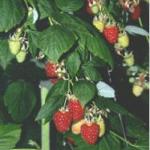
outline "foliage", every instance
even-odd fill
[[[40,137],[32,136],[30,134],[37,135],[36,130],[34,132],[34,127],[40,128],[40,121],[44,119],[45,123],[50,121],[52,130],[56,131],[52,124],[53,115],[58,109],[65,105],[68,94],[72,94],[76,96],[84,107],[88,107],[94,102],[100,110],[107,110],[108,114],[105,116],[106,124],[106,134],[98,140],[97,144],[93,145],[89,145],[82,139],[80,135],[76,135],[69,131],[63,134],[55,132],[49,140],[53,139],[55,134],[57,143],[59,150],[66,149],[82,150],[87,149],[100,150],[125,150],[126,148],[130,150],[148,150],[148,132],[144,122],[137,118],[126,108],[122,106],[116,98],[118,95],[118,90],[115,91],[115,98],[110,98],[105,93],[102,98],[101,92],[96,86],[99,81],[104,81],[111,85],[111,76],[108,71],[115,69],[119,66],[123,67],[123,64],[117,64],[116,54],[113,45],[110,45],[104,37],[91,23],[91,19],[84,10],[87,2],[82,0],[0,0],[0,7],[1,20],[0,25],[0,150],[8,150],[14,148],[39,148],[40,143],[39,141]],[[128,13],[124,11],[118,1],[114,0],[107,0],[104,8],[111,18],[124,26],[131,20],[126,18]],[[52,85],[51,79],[47,77],[44,68],[48,60],[60,66],[60,77],[56,83]],[[23,51],[27,53],[22,63],[18,62],[16,55],[11,53],[10,40],[18,40],[21,45],[19,52]],[[41,107],[40,104],[40,90],[39,83],[43,80],[48,80],[48,84],[52,86],[47,95],[45,104]],[[135,74],[139,77],[141,73],[148,74],[146,64],[144,67],[139,64],[140,68]],[[129,77],[134,72],[130,66],[126,66],[127,74]],[[70,144],[66,138],[71,136],[76,144]],[[29,129],[25,130],[26,123],[32,128],[34,133],[29,132]],[[143,36],[147,36],[145,29],[138,28],[140,33],[144,33]],[[127,26],[131,33],[133,33],[133,26]],[[119,81],[124,80],[117,77]],[[26,136],[25,132],[29,134]]]

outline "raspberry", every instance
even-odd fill
[[[83,119],[77,122],[72,125],[72,131],[73,133],[78,135],[79,134],[81,133],[81,127],[85,122],[85,120]]]
[[[140,18],[141,14],[141,9],[140,5],[139,5],[135,7],[133,13],[131,13],[131,16],[132,20],[138,20]]]
[[[12,40],[10,40],[8,41],[10,52],[14,55],[15,55],[19,52],[21,47],[21,43],[20,40],[16,39]]]
[[[79,100],[75,99],[70,99],[68,103],[68,107],[70,112],[71,112],[73,121],[78,121],[82,119],[84,115],[84,110]]]
[[[127,34],[128,33],[120,33],[118,38],[118,42],[121,47],[124,48],[128,47],[129,45],[129,38]]]
[[[101,32],[103,32],[104,28],[105,25],[103,21],[99,20],[95,20],[94,18],[93,23],[93,24],[96,28],[97,29]]]
[[[94,144],[97,142],[99,135],[99,131],[100,133],[99,129],[99,125],[98,125],[95,123],[86,123],[82,125],[81,128],[81,135],[84,140],[89,144]]]
[[[119,33],[118,28],[116,25],[109,25],[111,26],[106,26],[104,30],[104,35],[107,41],[111,44],[115,44],[117,42],[118,36],[118,31]]]
[[[100,132],[99,133],[99,137],[101,137],[105,134],[106,128],[105,127],[105,123],[102,117],[101,119],[97,121],[97,123],[99,126]]]
[[[16,59],[18,63],[23,63],[25,61],[27,53],[25,53],[27,52],[22,50],[16,55]]]
[[[131,52],[129,53],[125,53],[123,61],[124,61],[126,65],[130,67],[134,65],[135,62],[133,53]]]
[[[60,132],[64,132],[68,131],[71,125],[72,120],[72,116],[70,112],[69,111],[65,109],[62,109],[58,111],[54,114],[53,119],[55,125],[57,130]]]
[[[141,95],[143,92],[144,88],[141,86],[137,84],[134,84],[132,89],[132,93],[137,97],[141,96]]]
[[[45,65],[45,69],[47,77],[54,78],[58,77],[57,76],[57,64],[50,62],[49,62]]]

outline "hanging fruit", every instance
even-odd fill
[[[106,40],[111,44],[115,44],[117,42],[119,31],[117,26],[115,25],[117,24],[111,24],[109,23],[105,26],[104,31],[104,35]]]
[[[140,83],[136,82],[137,83],[134,83],[132,90],[133,94],[137,97],[139,97],[142,93],[144,89],[144,88]]]
[[[132,52],[127,53],[129,52],[125,52],[124,57],[123,55],[124,58],[123,59],[125,63],[125,65],[129,66],[133,66],[135,61],[134,60],[134,56]]]
[[[101,33],[105,30],[104,29],[106,22],[106,18],[108,17],[104,16],[106,15],[100,14],[99,15],[94,17],[93,20],[93,24],[97,30],[98,29]]]
[[[126,32],[122,32],[120,33],[119,34],[118,39],[118,43],[121,48],[127,48],[129,45],[129,38]]]
[[[73,133],[78,135],[79,134],[81,133],[81,127],[85,122],[85,120],[83,119],[79,121],[74,123],[72,126],[72,128],[71,128]]]
[[[64,67],[64,63],[58,63],[60,64],[56,63],[52,62],[53,61],[48,61],[45,65],[45,70],[47,77],[52,78],[63,78],[65,76],[66,72],[65,68]]]
[[[131,12],[131,16],[132,20],[138,20],[140,18],[141,14],[141,9],[140,5],[136,5],[138,6],[134,7],[133,12]]]
[[[58,66],[57,68],[58,64],[54,63],[50,61],[46,63],[45,66],[46,75],[51,78],[57,78],[58,77],[57,70]]]
[[[20,50],[18,54],[17,52],[16,59],[18,63],[23,63],[24,62],[26,58],[27,52],[23,50],[21,50],[21,52]]]
[[[68,104],[68,108],[70,112],[72,115],[73,122],[74,121],[78,121],[82,119],[83,119],[84,115],[84,109],[79,100],[73,95],[72,95],[70,96],[69,97]]]
[[[8,42],[10,51],[13,55],[15,55],[20,51],[21,47],[21,43],[20,39],[16,38],[10,38]]]
[[[90,122],[88,121],[84,123],[81,127],[81,135],[84,140],[89,144],[96,144],[96,143],[98,139],[100,130],[98,129],[100,129],[98,124],[94,122]]]
[[[106,126],[103,118],[101,117],[97,119],[97,123],[99,126],[99,131],[100,129],[99,136],[100,137],[101,137],[105,134],[106,130]]]
[[[56,112],[55,113],[53,117],[53,120],[57,130],[60,132],[64,132],[68,131],[71,125],[72,121],[72,116],[68,109],[66,108],[62,108]]]

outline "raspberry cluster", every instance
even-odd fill
[[[53,116],[53,120],[57,130],[58,131],[63,133],[69,131],[71,127],[71,129],[72,133],[77,135],[81,134],[81,137],[89,144],[96,144],[99,138],[103,136],[105,132],[105,123],[102,117],[96,117],[96,118],[93,116],[97,116],[92,112],[96,113],[96,111],[92,109],[93,110],[89,109],[85,111],[84,107],[82,105],[78,99],[74,96],[70,96],[70,97],[68,100],[67,106],[65,107],[63,107],[56,112],[55,112]],[[70,142],[70,137],[69,140]]]

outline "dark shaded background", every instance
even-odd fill
[[[138,98],[135,97],[132,93],[132,88],[130,84],[128,82],[128,78],[125,76],[124,71],[123,69],[118,66],[114,71],[113,75],[113,79],[115,87],[118,91],[118,98],[120,103],[127,108],[131,112],[136,116],[140,118],[140,119],[144,121],[148,124],[149,120],[149,95],[148,97],[149,92],[148,90],[143,93],[143,95]],[[130,45],[131,50],[134,50],[135,59],[137,64],[142,65],[145,61],[146,59],[148,62],[149,58],[149,47],[148,42],[147,42],[145,37],[139,36],[130,36],[130,41],[133,41],[130,43],[131,47]],[[143,2],[142,4],[141,2],[142,10],[142,14],[141,18],[145,29],[148,31],[149,31],[149,5]],[[132,25],[136,25],[139,26],[139,25],[138,21],[134,22],[130,21],[129,22],[128,24]],[[122,79],[120,80],[117,79]]]

